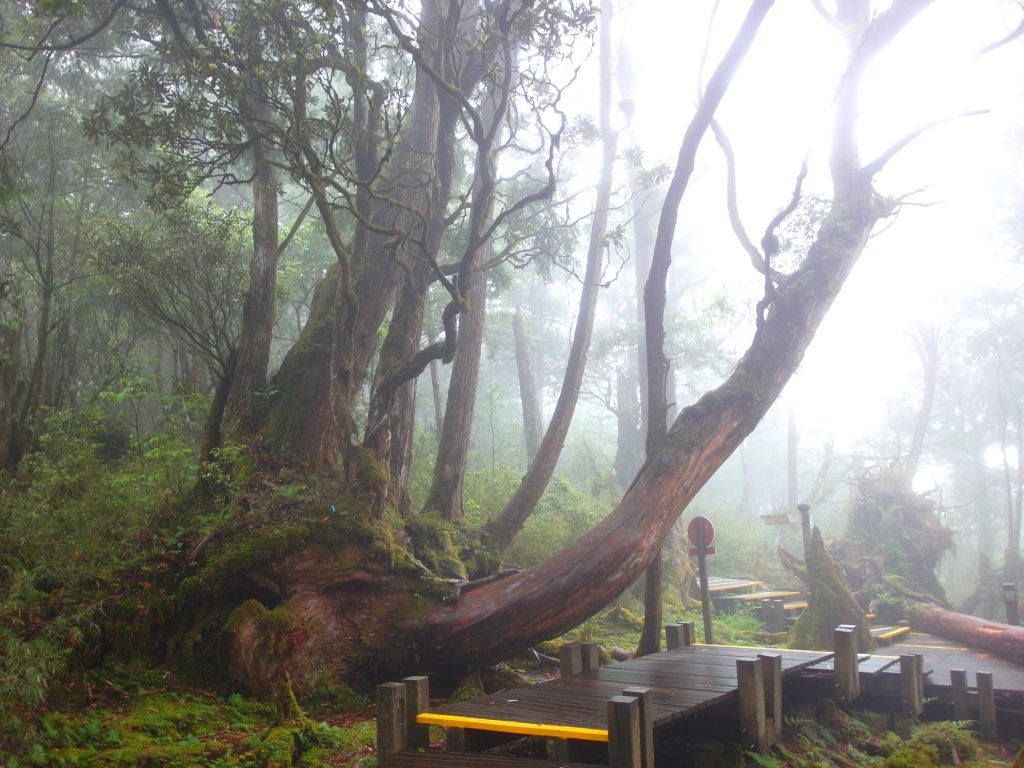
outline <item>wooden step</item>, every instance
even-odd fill
[[[909,626],[883,626],[879,627],[871,627],[871,635],[879,645],[892,645],[911,633],[911,629]]]

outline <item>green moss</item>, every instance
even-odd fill
[[[299,744],[295,727],[287,725],[282,725],[270,729],[266,736],[253,753],[258,765],[268,768],[292,768],[294,756],[299,752]]]
[[[825,548],[824,542],[819,530],[814,527],[806,560],[809,590],[808,607],[801,613],[792,629],[788,645],[792,648],[824,650],[831,650],[834,646],[834,629],[841,624],[855,624],[858,628],[858,650],[863,651],[874,648],[865,615],[847,586],[840,570]]]
[[[640,630],[643,626],[643,620],[627,608],[621,605],[617,605],[605,613],[603,620],[609,622],[631,629]]]
[[[417,558],[427,566],[433,573],[445,578],[468,579],[467,570],[458,553],[461,548],[455,542],[464,543],[464,537],[457,526],[435,513],[429,513],[416,516],[407,521],[405,527],[413,542],[414,552]]]

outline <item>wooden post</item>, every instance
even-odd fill
[[[967,674],[965,669],[950,669],[953,696],[954,716],[954,720],[959,721],[965,721],[970,719],[968,699]]]
[[[762,670],[764,683],[766,728],[768,733],[770,745],[774,744],[781,738],[783,729],[782,696],[782,655],[775,653],[762,653],[757,657],[762,660]]]
[[[804,550],[805,559],[809,550],[811,535],[811,530],[810,505],[806,503],[800,503],[796,505],[798,510],[801,514],[801,521]]]
[[[834,631],[834,641],[835,651],[833,661],[833,670],[836,701],[843,706],[849,705],[860,696],[860,691],[858,667],[858,652],[855,629],[847,625],[842,625]]]
[[[989,671],[980,671],[976,673],[979,711],[979,724],[982,735],[987,738],[995,738],[997,734],[996,715],[993,673]]]
[[[632,696],[615,696],[607,700],[609,768],[641,768],[641,760],[639,700]]]
[[[781,598],[774,598],[772,601],[774,612],[776,632],[787,632],[785,610],[785,600]]]
[[[680,622],[678,626],[682,627],[683,636],[682,643],[685,647],[696,643],[696,632],[695,623],[691,621]]]
[[[382,764],[394,754],[406,748],[407,744],[406,685],[402,683],[387,683],[377,686],[377,762]]]
[[[759,601],[760,609],[760,619],[767,632],[771,633],[775,633],[775,611],[773,603],[771,599],[765,598]]]
[[[600,668],[600,647],[598,643],[592,642],[586,642],[580,644],[582,671],[596,670]]]
[[[1021,622],[1018,597],[1016,583],[1011,582],[1002,584],[1002,589],[1007,618],[1007,624],[1015,626],[1020,626]]]
[[[916,717],[923,713],[923,698],[922,694],[923,684],[923,657],[917,654],[902,654],[900,658],[900,681],[902,710],[904,714]]]
[[[654,743],[651,694],[649,688],[632,686],[625,688],[622,692],[622,696],[629,696],[637,698],[639,705],[639,727],[641,762],[641,768],[654,768]]]
[[[698,560],[698,568],[699,574],[705,644],[714,644],[711,614],[711,605],[709,589],[709,576],[707,568],[707,562],[706,543],[704,537],[704,525],[697,525],[697,539],[696,545]]]
[[[736,660],[738,686],[740,727],[743,733],[743,740],[746,747],[763,751],[769,747],[765,714],[765,694],[763,670],[763,663],[760,657]]]
[[[678,624],[665,625],[666,643],[666,650],[674,650],[684,646],[684,631],[682,625]]]
[[[545,746],[546,750],[545,757],[546,761],[565,763],[569,762],[569,757],[568,740],[563,738],[551,737],[545,737]]]
[[[561,678],[570,677],[579,673],[583,670],[582,661],[582,652],[579,644],[568,644],[560,646],[559,651]]]
[[[406,689],[407,737],[407,745],[413,749],[430,748],[430,730],[428,725],[418,724],[417,719],[418,715],[429,710],[429,687],[428,676],[411,676],[403,679]]]
[[[446,745],[447,751],[464,753],[469,751],[466,736],[466,729],[459,727],[446,727]]]

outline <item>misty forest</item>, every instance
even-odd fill
[[[0,764],[7,766],[385,766],[379,683],[426,675],[433,707],[567,678],[566,648],[593,642],[610,670],[667,651],[665,626],[688,621],[704,645],[837,653],[838,625],[849,625],[861,653],[902,655],[931,641],[1024,671],[1022,526],[1024,458],[1024,4],[1000,0],[0,0]],[[785,728],[772,749],[705,748],[657,726],[657,766],[1024,766],[1024,688],[1002,690],[997,670],[998,735],[977,715],[931,718],[945,700],[926,686],[924,711],[872,714],[825,698],[788,708],[814,680],[787,678]],[[705,575],[686,525],[700,515],[715,526]],[[432,725],[427,752],[448,755],[468,729]],[[939,685],[940,665],[924,651],[925,685]],[[776,622],[760,595],[790,600]],[[619,768],[610,729],[605,764]],[[729,593],[729,578],[755,591]]]

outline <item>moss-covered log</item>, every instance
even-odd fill
[[[826,550],[820,531],[814,527],[806,560],[807,581],[809,588],[808,607],[801,613],[791,632],[790,647],[803,649],[830,650],[834,648],[834,629],[841,624],[852,624],[857,626],[858,650],[866,650],[874,647],[865,613],[858,604],[843,578],[841,571]]]

